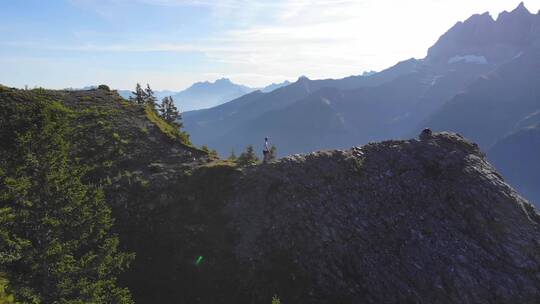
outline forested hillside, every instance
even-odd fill
[[[121,249],[118,235],[119,225],[115,225],[112,210],[118,211],[120,207],[110,200],[110,190],[125,185],[137,190],[149,187],[150,182],[146,173],[157,168],[180,168],[207,155],[201,151],[182,143],[188,141],[187,136],[165,122],[153,110],[130,103],[106,89],[77,92],[38,90],[25,91],[0,87],[0,157],[0,204],[1,208],[0,229],[0,273],[5,273],[18,300],[30,303],[51,303],[55,302],[76,303],[132,303],[131,293],[118,282],[118,277],[134,259],[135,252]],[[161,141],[169,144],[157,144]]]
[[[134,258],[136,254],[119,250],[119,239],[112,227],[114,222],[109,205],[97,180],[89,181],[85,178],[98,170],[103,164],[77,158],[80,143],[72,141],[82,132],[90,132],[89,126],[73,124],[73,119],[90,120],[93,125],[99,123],[94,118],[100,114],[88,108],[79,112],[67,107],[61,94],[43,90],[35,90],[31,92],[10,90],[0,86],[0,140],[2,144],[0,151],[0,213],[0,271],[6,275],[17,300],[26,303],[88,303],[92,302],[133,303],[130,292],[118,284],[118,276]]]

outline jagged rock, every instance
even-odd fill
[[[228,225],[238,230],[239,238],[233,249],[240,265],[250,265],[241,282],[257,291],[252,302],[262,302],[275,291],[287,302],[330,303],[517,303],[536,303],[540,294],[540,217],[534,207],[523,199],[502,180],[475,145],[454,134],[438,133],[420,140],[389,141],[344,151],[322,152],[291,156],[271,165],[248,169],[239,181],[224,210],[231,219]]]
[[[423,130],[419,136],[420,140],[426,140],[430,139],[432,135],[432,131],[429,129],[427,128]]]
[[[139,259],[129,274],[128,286],[141,291],[137,298],[140,303],[170,303],[179,299],[199,303],[265,303],[276,293],[284,303],[537,303],[540,295],[540,214],[503,181],[476,145],[453,133],[434,133],[419,140],[387,141],[350,149],[291,155],[274,163],[246,168],[241,171],[225,166],[203,166],[167,186],[163,185],[153,193],[167,192],[167,197],[176,198],[166,205],[152,204],[155,208],[147,216],[144,231],[130,236]],[[208,262],[200,267],[193,266],[193,258],[203,254]]]

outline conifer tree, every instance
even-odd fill
[[[156,108],[157,106],[157,99],[154,95],[154,93],[152,89],[150,87],[148,83],[147,86],[145,90],[144,91],[144,103],[145,105],[149,105],[153,108]]]
[[[249,145],[244,152],[241,153],[237,160],[238,165],[243,167],[258,164],[259,160],[252,145]]]
[[[159,109],[160,115],[163,119],[170,123],[180,124],[179,125],[179,127],[181,127],[180,118],[181,120],[181,115],[175,105],[172,97],[168,96],[163,98]]]
[[[132,90],[131,95],[128,100],[136,104],[141,105],[145,104],[146,94],[139,83],[137,83],[136,86],[135,91],[133,91]]]

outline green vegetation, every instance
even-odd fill
[[[207,163],[201,166],[202,167],[206,168],[225,167],[235,168],[238,167],[237,161],[229,160],[218,159]]]
[[[269,161],[275,161],[277,158],[277,147],[274,145],[272,145],[269,152],[270,152],[268,158]]]
[[[241,153],[238,157],[235,154],[233,149],[231,152],[231,154],[228,158],[229,161],[234,162],[240,167],[246,167],[256,165],[260,163],[261,161],[255,152],[253,145],[247,146],[245,151]],[[266,160],[265,158],[262,162],[269,162],[277,160],[277,150],[276,146],[272,145]]]
[[[210,149],[207,145],[203,145],[201,148],[201,150],[207,153],[212,158],[217,159],[219,158],[218,153],[215,149]]]
[[[281,304],[281,302],[278,296],[276,295],[274,295],[272,299],[272,304]]]
[[[164,133],[172,139],[178,139],[183,143],[192,147],[188,134],[180,129],[183,127],[181,120],[181,116],[173,101],[172,97],[164,97],[160,105],[157,104],[157,99],[154,95],[153,91],[147,83],[147,86],[144,90],[138,82],[135,89],[128,101],[134,104],[144,106],[146,116]],[[144,127],[140,129],[147,134],[148,130]]]
[[[103,90],[109,92],[110,90],[109,86],[102,84],[103,85],[99,85],[97,89],[99,90]]]
[[[16,302],[14,296],[8,290],[8,281],[0,275],[0,304],[16,304],[19,302]]]
[[[149,105],[142,106],[123,100],[116,93],[101,89],[85,91],[18,90],[0,87],[0,206],[0,275],[9,281],[8,293],[21,303],[132,303],[132,297],[143,303],[152,301],[166,303],[187,293],[201,294],[208,289],[200,275],[216,268],[232,270],[222,272],[230,275],[238,265],[230,263],[231,257],[213,250],[215,242],[226,242],[220,227],[197,228],[201,222],[221,221],[215,205],[209,203],[198,207],[205,212],[193,217],[187,217],[193,201],[205,197],[204,202],[216,202],[215,193],[223,196],[230,188],[228,176],[239,173],[236,163],[217,159],[207,162],[209,153],[184,145],[179,138],[180,131],[157,114],[156,110]],[[147,259],[162,251],[160,246],[148,246],[157,235],[166,236],[166,243],[188,248],[179,255],[176,249],[162,259]],[[216,183],[216,190],[203,193],[193,191],[206,180],[217,175],[222,176],[224,182]],[[204,239],[205,247],[192,250],[182,242],[187,238]],[[171,263],[177,266],[178,279],[162,281],[163,274],[171,269]],[[181,261],[190,261],[201,253],[205,256],[199,267]],[[186,285],[186,280],[199,282],[200,289],[177,289]],[[163,214],[178,214],[178,220],[161,221]],[[198,168],[190,165],[196,161],[202,162]],[[125,252],[137,252],[137,259],[133,262],[134,256]],[[171,294],[162,294],[165,289],[175,291]],[[178,233],[170,234],[169,227],[173,227]],[[176,187],[168,187],[172,181]],[[214,299],[210,292],[206,297]],[[218,267],[214,262],[221,259]]]
[[[111,231],[113,223],[110,207],[106,204],[103,191],[91,184],[82,181],[89,168],[77,162],[72,153],[75,147],[69,141],[76,136],[78,126],[71,126],[68,120],[76,114],[58,101],[63,96],[47,90],[18,91],[1,88],[0,95],[0,194],[0,270],[9,280],[14,297],[23,303],[132,303],[129,291],[117,285],[117,276],[127,268],[134,255],[119,251],[119,238]]]
[[[135,104],[146,106],[149,106],[155,109],[157,106],[157,100],[155,96],[153,91],[147,83],[147,88],[143,89],[142,88],[141,86],[138,82],[136,85],[135,91],[132,91],[132,95],[129,99],[129,101]]]
[[[172,139],[179,139],[183,143],[192,146],[189,136],[186,132],[180,130],[174,125],[167,122],[161,118],[158,114],[155,109],[150,106],[145,106],[145,112],[148,119],[154,123],[161,131]]]
[[[237,164],[241,167],[245,167],[255,165],[259,162],[259,159],[256,154],[252,145],[249,145],[246,149],[246,151],[241,153],[237,160]]]
[[[140,105],[144,105],[145,103],[145,91],[144,91],[139,83],[137,83],[136,86],[135,91],[132,91],[132,96],[130,96],[129,101],[136,104]]]
[[[174,103],[173,97],[169,96],[163,98],[159,109],[160,115],[163,119],[169,123],[174,124],[178,124],[178,128],[181,128],[182,126],[180,119],[181,119],[181,116],[179,112]]]

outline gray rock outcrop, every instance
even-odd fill
[[[537,211],[504,182],[475,145],[454,134],[434,133],[430,139],[382,142],[344,151],[328,151],[287,157],[273,164],[259,166],[247,171],[238,182],[234,194],[226,208],[231,220],[229,228],[240,236],[233,250],[240,263],[249,266],[245,279],[257,293],[253,300],[262,302],[274,293],[281,295],[285,303],[537,303],[540,299],[540,217]]]

